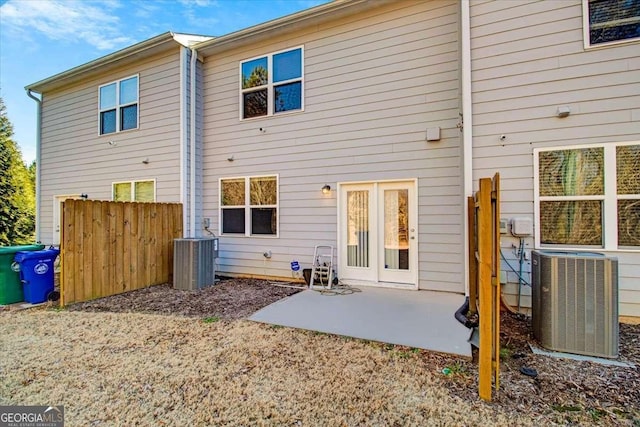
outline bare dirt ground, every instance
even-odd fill
[[[494,403],[484,403],[477,398],[477,362],[415,349],[237,320],[297,290],[270,286],[261,280],[228,280],[202,291],[177,291],[165,285],[71,306],[66,310],[47,309],[0,313],[0,345],[9,357],[0,357],[0,404],[64,404],[70,420],[68,425],[487,425],[617,425],[640,426],[640,368],[621,368],[534,355],[529,348],[530,330],[527,318],[503,314],[501,336],[502,358],[499,390],[494,393]],[[620,325],[620,359],[640,366],[640,325]],[[537,369],[538,375],[535,379],[520,373],[521,366]]]

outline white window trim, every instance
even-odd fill
[[[582,0],[583,42],[585,50],[590,50],[607,47],[623,44],[631,43],[640,41],[640,37],[613,41],[604,43],[600,43],[592,45],[590,42],[590,36],[589,13],[589,0]]]
[[[280,195],[279,174],[261,174],[257,175],[235,176],[222,177],[218,179],[218,232],[219,236],[244,238],[248,237],[257,238],[265,238],[270,239],[279,238],[280,226],[279,217],[280,219],[280,212],[279,201]],[[245,208],[245,233],[223,233],[222,198],[222,180],[232,180],[235,179],[245,179],[245,205],[233,205],[223,207],[225,208]],[[251,178],[266,178],[270,177],[276,177],[276,205],[250,205],[250,187],[249,183]],[[251,234],[251,207],[276,208],[276,234],[272,235],[262,234]]]
[[[535,223],[534,240],[535,249],[559,249],[577,251],[591,251],[595,250],[611,252],[640,252],[640,248],[618,247],[617,200],[622,199],[640,199],[640,195],[617,195],[616,146],[639,145],[640,141],[626,141],[624,142],[613,142],[537,148],[533,150],[534,165],[534,219]],[[580,149],[587,148],[604,148],[604,195],[586,196],[576,196],[540,197],[539,192],[539,156],[540,152]],[[540,202],[547,199],[560,200],[603,200],[603,219],[602,230],[603,246],[541,244],[540,207]]]
[[[305,56],[304,45],[293,47],[257,56],[240,61],[239,66],[239,121],[245,121],[256,120],[276,116],[300,113],[305,111]],[[301,77],[277,82],[277,85],[281,85],[299,81],[301,82],[301,108],[299,109],[275,113],[274,108],[274,100],[275,96],[274,92],[273,71],[273,56],[282,53],[291,51],[301,49]],[[247,62],[262,58],[267,57],[268,77],[268,83],[266,85],[244,89],[242,87],[242,65]],[[243,118],[244,107],[243,100],[243,94],[249,92],[257,91],[259,88],[263,89],[266,87],[267,91],[267,115],[248,118]]]
[[[138,73],[133,75],[103,84],[98,87],[98,136],[106,136],[116,134],[122,132],[127,132],[139,129],[140,123],[139,119],[140,109],[140,77]],[[116,128],[115,132],[105,133],[101,133],[101,114],[105,111],[111,110],[114,108],[100,109],[100,98],[101,88],[114,84],[116,84],[116,100],[115,104],[116,116]],[[132,102],[120,105],[120,82],[130,79],[135,77],[137,78],[136,93],[136,102]],[[136,121],[136,127],[134,128],[124,130],[120,130],[120,113],[121,109],[133,105],[137,105],[136,114],[137,114]]]
[[[115,202],[115,184],[131,184],[131,202],[136,202],[135,197],[135,183],[142,182],[153,182],[153,202],[156,202],[157,198],[157,184],[156,179],[141,179],[137,180],[122,181],[112,182],[112,196],[111,200]]]

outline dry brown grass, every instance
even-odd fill
[[[200,319],[132,313],[96,313],[43,310],[0,313],[0,347],[4,349],[0,362],[0,404],[61,404],[65,406],[67,425],[322,425],[530,425],[536,420],[505,415],[500,409],[482,402],[469,402],[450,395],[443,383],[450,380],[413,352],[388,351],[382,344],[254,323],[244,320],[206,322]]]

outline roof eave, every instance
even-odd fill
[[[138,57],[143,54],[151,52],[171,43],[179,44],[172,32],[167,32],[154,37],[94,60],[34,83],[26,86],[25,89],[38,93],[40,93],[60,87],[73,82],[81,76],[85,76],[92,72],[103,71],[110,66],[114,66],[118,63],[129,58]]]
[[[276,34],[292,31],[302,25],[307,25],[311,22],[319,22],[354,13],[369,8],[379,6],[394,0],[334,0],[334,1],[260,24],[197,44],[193,47],[204,55],[208,55],[261,39],[272,37]]]

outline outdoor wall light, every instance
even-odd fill
[[[327,184],[322,187],[322,193],[325,194],[329,194],[331,192],[331,188],[330,185]]]
[[[88,194],[84,193],[80,195],[80,199],[81,198],[85,200],[89,199],[88,198]]]

